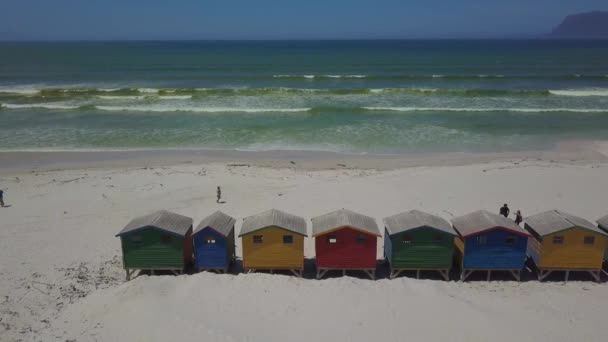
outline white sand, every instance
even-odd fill
[[[196,223],[218,208],[238,218],[237,233],[243,217],[274,207],[309,218],[343,207],[375,217],[380,225],[382,218],[405,210],[418,209],[449,218],[479,209],[495,211],[505,202],[529,215],[556,207],[592,220],[608,213],[608,163],[541,161],[497,162],[464,166],[417,167],[382,171],[341,168],[315,171],[239,166],[220,163],[202,165],[186,164],[153,168],[125,167],[46,171],[0,171],[0,187],[10,208],[0,208],[0,341],[318,341],[418,340],[507,341],[601,341],[608,337],[604,322],[608,308],[608,285],[582,281],[552,282],[473,281],[465,283],[403,278],[376,281],[347,277],[319,281],[267,274],[240,275],[142,276],[125,284],[121,267],[119,239],[113,236],[133,217],[163,208],[193,217]],[[215,204],[215,186],[221,184],[226,204]],[[312,244],[308,241],[305,255],[314,256]]]

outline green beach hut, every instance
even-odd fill
[[[413,210],[389,217],[384,219],[385,229],[384,254],[390,265],[390,277],[394,278],[404,271],[416,271],[418,279],[421,270],[434,270],[439,272],[445,280],[449,280],[449,274],[453,261],[455,231],[447,221],[440,217],[417,210]]]
[[[154,213],[131,220],[116,236],[120,236],[123,256],[123,263],[128,281],[135,270],[149,270],[153,275],[156,270],[166,270],[171,271],[177,275],[183,272],[186,266],[191,263],[193,250],[192,235],[193,218],[162,210]]]

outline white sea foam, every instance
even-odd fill
[[[40,90],[35,88],[0,88],[0,93],[8,94],[29,95],[33,95],[37,94],[41,91]]]
[[[138,88],[137,90],[141,93],[158,93],[158,89],[152,88]]]
[[[162,95],[158,97],[159,99],[170,100],[187,100],[192,98],[192,95]]]
[[[26,104],[13,104],[1,103],[0,107],[10,109],[25,109],[32,108],[51,109],[70,110],[77,109],[81,106],[72,105],[58,104],[48,103]]]
[[[433,77],[431,78],[441,78],[445,77],[445,75],[435,74],[431,76]]]
[[[549,90],[550,94],[561,96],[574,96],[578,97],[597,96],[608,96],[608,89],[568,89],[566,90]]]
[[[96,106],[96,109],[108,111],[126,111],[149,112],[189,112],[212,113],[235,112],[255,113],[272,112],[303,112],[310,111],[312,108],[250,108],[228,107],[187,107],[177,106],[179,107],[171,106]]]
[[[139,100],[144,99],[147,97],[142,95],[137,96],[125,95],[126,96],[115,95],[117,96],[111,95],[99,95],[96,97],[101,99],[108,100],[128,100],[126,99],[133,100]]]
[[[567,112],[600,113],[608,113],[608,109],[571,108],[464,108],[442,107],[363,107],[364,109],[372,111],[388,111],[411,112],[439,111],[450,112],[520,112],[531,113],[554,112]]]

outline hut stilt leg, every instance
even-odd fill
[[[589,271],[589,272],[592,276],[596,282],[600,282],[601,275],[601,271],[593,272],[595,271]]]
[[[568,270],[566,271],[565,272],[565,282],[568,282],[569,278],[569,275],[570,271]]]
[[[342,275],[345,276],[346,276],[346,269],[343,269],[342,271]]]
[[[152,268],[151,273],[152,276],[153,274],[154,276],[155,272]]]
[[[418,280],[420,277],[420,270],[418,270],[420,269],[416,270],[416,276]]]
[[[126,269],[126,280],[129,281],[130,279],[131,273],[129,269]]]
[[[466,278],[465,276],[465,272],[463,269],[460,274],[460,281],[464,282]]]
[[[491,277],[491,270],[488,270],[487,273],[487,281],[490,281]]]

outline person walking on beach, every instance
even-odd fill
[[[0,207],[5,207],[5,204],[3,199],[3,195],[4,191],[0,189]]]
[[[520,210],[517,210],[515,216],[516,216],[515,218],[515,222],[517,225],[521,225],[520,224],[523,220],[523,218]]]
[[[500,215],[503,215],[504,217],[508,217],[509,213],[510,213],[510,209],[509,209],[507,204],[505,203],[500,209]]]
[[[221,190],[220,186],[217,186],[217,198],[216,203],[220,203],[221,197]]]

